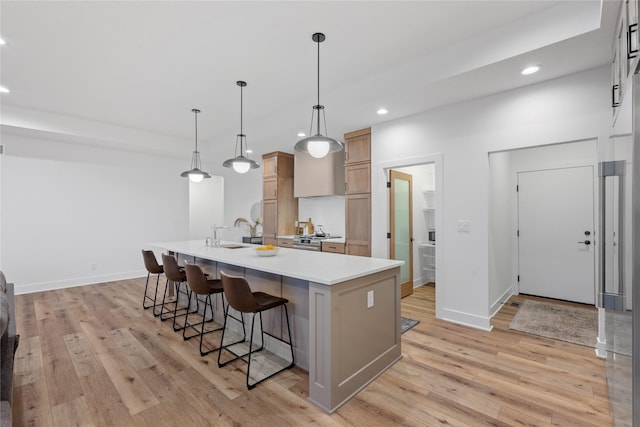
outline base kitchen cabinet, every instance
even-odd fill
[[[295,235],[295,222],[298,216],[298,203],[293,194],[293,184],[294,156],[288,153],[280,152],[274,152],[263,155],[263,245],[277,245],[277,235]]]
[[[289,248],[293,247],[293,238],[278,238],[277,241],[277,246],[282,247],[289,247]]]
[[[346,238],[345,253],[349,255],[367,256],[371,256],[371,196],[369,192],[365,194],[345,195],[346,223]]]
[[[321,245],[321,248],[322,252],[336,253],[343,254],[345,253],[345,244],[343,243],[331,242],[327,242],[323,241]]]

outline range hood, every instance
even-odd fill
[[[296,152],[294,162],[294,197],[312,197],[344,195],[345,191],[344,151],[330,153],[326,156],[322,158],[315,158],[305,152]]]

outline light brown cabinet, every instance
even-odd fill
[[[277,198],[278,179],[274,177],[275,178],[265,178],[263,181],[263,200],[276,200]]]
[[[371,193],[371,174],[370,163],[360,163],[345,166],[345,194],[352,194]]]
[[[349,195],[345,196],[346,221],[346,246],[345,253],[350,255],[371,256],[371,198],[370,194],[359,194],[355,195]]]
[[[292,154],[281,152],[274,152],[263,155],[263,245],[277,245],[277,235],[295,235],[295,224],[298,214],[298,205],[297,200],[293,195],[293,164],[294,158]]]
[[[364,129],[345,134],[345,222],[345,253],[350,255],[371,256],[371,160],[370,156],[371,150],[371,129]]]
[[[323,241],[321,245],[322,245],[321,248],[322,252],[336,253],[343,254],[345,253],[345,244],[343,243],[329,242]]]
[[[371,158],[370,143],[371,132],[370,128],[367,128],[345,134],[345,165],[364,162],[370,162]]]
[[[287,247],[289,248],[293,247],[293,239],[291,238],[278,238],[277,241],[277,246],[283,247]]]

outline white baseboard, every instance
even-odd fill
[[[488,317],[484,317],[458,311],[447,309],[442,310],[443,315],[442,320],[444,320],[470,327],[487,331],[491,331],[493,327],[491,324],[491,319]]]
[[[600,337],[597,337],[597,341],[595,351],[597,357],[599,358],[606,359],[607,357],[606,344],[606,340],[601,340]]]
[[[16,284],[15,287],[15,294],[17,295],[67,288],[78,286],[95,284],[109,282],[113,281],[130,279],[142,277],[146,277],[146,270],[124,272],[95,276],[90,276],[38,283],[20,285]]]
[[[504,303],[505,302],[509,299],[509,297],[515,294],[513,291],[514,290],[513,286],[509,286],[503,293],[491,306],[490,309],[490,318],[492,318],[500,309]]]

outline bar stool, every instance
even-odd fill
[[[288,299],[270,295],[263,292],[252,292],[248,283],[244,277],[228,275],[221,271],[220,274],[225,296],[228,302],[226,310],[220,349],[218,356],[218,366],[222,367],[238,359],[244,360],[247,364],[246,384],[248,389],[252,389],[261,382],[281,372],[294,366],[294,358],[287,307]],[[252,355],[264,349],[264,335],[267,335],[289,346],[291,353],[291,362],[261,379],[252,383],[250,381]],[[249,336],[249,352],[240,355],[231,351],[230,347],[243,341],[238,341],[224,346],[224,337],[226,333],[229,307],[243,314],[252,313],[251,332]],[[275,308],[280,306],[284,307],[289,340],[287,341],[264,331],[262,325],[262,312]],[[259,349],[253,349],[253,336],[256,314],[260,317],[261,342]],[[221,363],[221,354],[225,349],[236,357]]]
[[[187,340],[200,335],[200,355],[203,356],[219,349],[219,346],[203,352],[203,335],[222,330],[222,327],[205,331],[205,323],[214,322],[214,313],[211,298],[211,294],[220,294],[224,313],[226,305],[224,301],[222,285],[220,279],[208,279],[198,264],[185,263],[185,268],[187,283],[192,293],[196,294],[195,298],[198,300],[198,295],[205,297],[204,302],[204,310],[201,321],[192,325],[188,321],[189,311],[185,317],[185,322],[183,330],[183,339]],[[189,336],[185,335],[188,328],[195,329],[198,333]],[[208,306],[211,311],[211,318],[207,321],[206,316]],[[200,331],[197,330],[197,326],[200,326]]]
[[[153,308],[154,316],[158,316],[155,311],[155,307],[157,306],[157,294],[159,283],[160,275],[164,273],[163,266],[158,264],[155,255],[153,251],[147,250],[142,250],[143,261],[148,272],[144,293],[143,302],[143,309]],[[156,275],[156,283],[154,297],[152,298],[147,295],[147,291],[151,273]],[[148,305],[146,304],[147,300],[153,301],[153,304]]]
[[[179,316],[186,316],[191,307],[191,292],[187,287],[183,294],[187,296],[187,306],[179,309],[179,297],[182,283],[186,283],[186,274],[184,270],[179,267],[175,258],[171,255],[163,254],[162,256],[165,276],[167,277],[160,316],[161,321],[172,319],[173,321],[173,331],[181,331],[184,327],[177,327],[176,318]],[[165,302],[169,287],[169,281],[173,282],[175,289],[175,302],[171,301]],[[165,304],[174,304],[173,310],[167,308]],[[194,313],[198,311],[199,307],[198,301],[196,301],[196,310],[191,312]],[[172,315],[165,317],[165,313],[172,313]],[[177,314],[179,310],[181,314]]]

